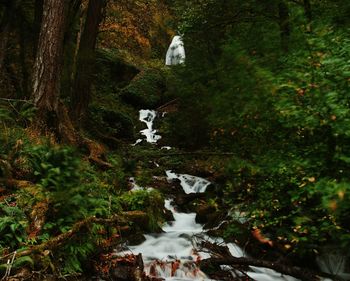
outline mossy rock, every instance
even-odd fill
[[[114,50],[98,49],[96,55],[97,79],[98,83],[105,87],[106,85],[115,84],[118,88],[122,88],[126,86],[140,71],[138,68],[128,63]]]
[[[166,85],[164,76],[161,70],[155,69],[146,69],[137,75],[131,82],[128,86],[121,90],[121,98],[127,103],[137,108],[154,108],[158,106],[162,103],[164,93],[166,89]]]
[[[196,209],[196,214],[197,212],[196,218],[196,222],[199,223],[203,224],[206,223],[212,224],[217,222],[218,217],[220,217],[219,213],[216,212],[216,208],[214,206],[206,204],[199,204]]]
[[[135,132],[134,131],[134,125],[132,119],[126,114],[122,112],[116,111],[102,107],[90,107],[89,125],[89,129],[97,132],[100,137],[106,136],[119,139],[123,139],[132,140],[134,137]]]

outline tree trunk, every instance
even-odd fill
[[[91,99],[91,87],[93,79],[93,74],[95,58],[95,48],[98,32],[99,25],[103,17],[103,13],[107,0],[90,0],[87,13],[84,30],[81,37],[77,61],[77,67],[74,88],[72,96],[73,103],[72,110],[73,115],[78,122],[81,120],[86,110]]]
[[[20,60],[22,79],[21,80],[22,95],[19,97],[21,98],[25,98],[25,99],[29,98],[30,94],[30,80],[28,79],[30,76],[30,72],[28,68],[27,59],[27,51],[28,41],[26,37],[26,34],[28,34],[28,30],[26,28],[26,24],[23,19],[23,17],[22,16],[19,20],[19,38],[20,52],[19,56]]]
[[[34,16],[33,31],[33,40],[34,44],[33,45],[33,56],[35,56],[37,51],[39,38],[40,33],[41,25],[43,14],[43,0],[35,0]]]
[[[312,31],[311,23],[312,21],[312,10],[310,0],[304,0],[303,3],[305,14],[306,17],[308,22],[307,25],[307,31],[310,32]]]
[[[63,46],[65,19],[65,0],[44,0],[42,23],[39,38],[38,47],[34,64],[33,81],[33,92],[32,92],[34,103],[38,110],[37,120],[35,122],[38,128],[58,133],[58,107],[61,84],[60,86],[62,68]]]
[[[279,1],[278,9],[279,11],[279,22],[280,30],[281,42],[281,46],[284,51],[288,51],[289,44],[290,30],[290,25],[289,10],[287,4],[283,1]]]
[[[0,74],[3,74],[4,67],[4,63],[6,54],[7,45],[9,37],[9,34],[14,16],[15,11],[17,3],[18,2],[14,0],[7,2],[7,6],[5,9],[3,17],[1,20],[0,25],[0,39],[1,37],[0,44]]]

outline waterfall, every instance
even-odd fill
[[[225,243],[222,238],[214,238],[210,237],[204,233],[203,226],[195,221],[196,213],[184,213],[178,212],[174,206],[172,199],[166,199],[164,207],[173,214],[174,221],[166,223],[162,228],[164,232],[160,234],[152,234],[144,235],[146,240],[139,245],[129,247],[130,251],[125,251],[124,254],[142,254],[145,267],[144,269],[147,276],[161,278],[167,281],[214,281],[206,276],[198,266],[200,260],[210,258],[210,253],[198,250],[199,242],[205,240],[222,245],[227,246],[232,256],[237,257],[244,257],[248,255],[237,245],[233,243]],[[190,193],[197,193],[204,192],[210,182],[202,178],[185,174],[177,174],[170,171],[166,171],[169,180],[179,179],[184,191]],[[298,280],[290,276],[283,275],[273,270],[269,269],[250,266],[246,274],[255,280],[260,281],[296,281]],[[129,179],[130,183],[134,190],[144,189],[137,185],[133,177]],[[222,268],[230,272],[234,278],[239,273],[232,271],[230,266],[222,266]]]
[[[137,254],[141,253],[144,261],[144,269],[147,276],[152,277],[161,278],[167,281],[213,281],[198,267],[199,263],[202,259],[210,258],[210,253],[204,250],[199,249],[200,241],[206,240],[212,243],[217,243],[224,246],[227,246],[232,256],[237,257],[248,257],[247,253],[235,243],[227,243],[221,238],[210,237],[204,233],[203,226],[195,221],[196,213],[182,213],[177,211],[172,199],[166,199],[164,207],[172,213],[174,220],[163,225],[163,233],[145,235],[145,241],[139,245],[129,247],[129,250],[121,252],[120,254]],[[178,174],[170,170],[166,172],[168,181],[179,180],[181,186],[186,194],[195,193],[204,193],[211,182],[203,178],[187,174]],[[249,266],[245,274],[257,281],[295,281],[299,280],[290,276],[284,275],[268,268]],[[146,123],[147,129],[140,131],[146,138],[147,142],[155,143],[160,137],[156,135],[156,130],[153,129],[153,122],[157,114],[154,110],[140,110],[140,121]],[[134,178],[129,178],[129,185],[131,190],[149,190],[138,185]],[[223,265],[221,268],[228,271],[234,279],[241,274],[230,266]],[[246,218],[238,212],[238,220],[246,221]],[[345,266],[342,259],[340,266],[343,270]]]
[[[328,273],[333,274],[340,277],[345,280],[350,280],[350,258],[349,254],[345,254],[338,250],[336,246],[328,246],[323,249],[323,253],[317,258],[317,262],[320,269],[324,272]]]
[[[180,180],[180,184],[186,194],[195,193],[203,193],[207,190],[206,189],[210,184],[210,182],[202,178],[186,174],[176,174],[169,170],[165,172],[167,176],[169,181],[176,179]]]
[[[157,116],[157,112],[153,110],[140,110],[139,113],[139,120],[144,123],[146,124],[147,128],[140,131],[141,135],[145,136],[148,143],[157,143],[158,140],[161,139],[161,136],[156,134],[158,130],[153,129],[153,124],[156,117]],[[142,142],[142,139],[138,139],[133,145],[134,146]]]
[[[185,61],[185,51],[183,42],[181,36],[174,36],[166,54],[166,59],[165,64],[168,65],[174,65],[183,64]]]

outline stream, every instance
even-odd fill
[[[145,241],[139,245],[129,247],[129,250],[123,254],[142,254],[145,267],[145,273],[151,277],[160,277],[167,281],[173,280],[182,281],[188,281],[192,280],[203,281],[208,281],[213,280],[206,276],[197,265],[199,261],[210,257],[210,254],[199,249],[199,245],[201,241],[207,241],[227,246],[232,256],[237,257],[243,257],[247,255],[239,246],[233,243],[225,243],[222,238],[215,238],[207,236],[204,231],[202,225],[195,222],[196,213],[183,213],[177,211],[172,199],[165,199],[165,208],[171,211],[174,217],[174,222],[168,222],[162,227],[163,233],[159,234],[149,234],[145,235]],[[205,191],[210,182],[202,178],[184,174],[177,174],[170,171],[166,171],[169,182],[178,178],[185,193],[201,193]],[[268,269],[256,267],[250,267],[250,270],[245,273],[256,281],[290,281],[299,280],[289,276],[283,275],[275,271]],[[232,278],[239,277],[236,271],[232,271]],[[137,190],[141,188],[134,182],[134,186],[133,190]],[[230,267],[225,267],[230,271]]]
[[[173,280],[182,281],[189,281],[193,280],[202,281],[208,281],[212,280],[197,266],[202,259],[210,258],[210,253],[201,251],[199,246],[201,241],[208,241],[213,243],[217,243],[223,246],[227,246],[232,256],[237,257],[246,257],[247,255],[239,246],[233,243],[225,243],[222,238],[208,237],[203,229],[203,225],[196,223],[196,213],[186,213],[178,212],[173,202],[173,198],[166,198],[164,207],[172,213],[174,220],[166,223],[162,226],[163,233],[157,234],[146,234],[144,242],[139,245],[129,247],[129,249],[122,254],[142,254],[144,265],[144,270],[147,276],[161,278],[167,281]],[[205,179],[196,176],[185,174],[179,174],[172,171],[165,171],[168,182],[178,180],[183,190],[186,194],[195,193],[204,193],[211,182]],[[140,121],[146,124],[147,128],[139,132],[146,138],[138,140],[133,146],[137,145],[143,141],[154,144],[161,138],[153,127],[153,122],[157,115],[155,111],[149,110],[140,110]],[[285,280],[290,281],[299,280],[289,276],[283,275],[273,270],[251,266],[248,271],[243,273],[257,281],[281,281]],[[243,274],[233,270],[228,266],[221,267],[231,273],[233,278],[243,276]],[[133,190],[146,189],[136,184],[134,177],[129,179]]]

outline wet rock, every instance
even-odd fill
[[[182,192],[182,187],[181,189],[180,181],[176,179],[177,180],[167,181],[169,180],[165,177],[161,177],[157,176],[159,177],[153,177],[153,180],[151,184],[152,187],[158,190],[164,194],[171,195],[175,195],[179,192]]]
[[[164,214],[164,217],[166,221],[174,221],[174,217],[171,211],[166,209],[163,210]]]
[[[96,266],[97,272],[101,274],[101,278],[116,281],[144,281],[143,272],[144,266],[141,254],[137,255],[127,255],[123,257],[119,257],[111,254],[106,254],[103,258],[102,262]],[[108,272],[105,271],[109,268]]]
[[[127,237],[129,244],[129,245],[133,246],[131,245],[138,245],[142,243],[146,240],[143,234],[141,233],[136,233],[132,235],[130,235]]]
[[[206,198],[206,194],[202,193],[191,193],[189,194],[178,194],[176,198],[175,199],[175,203],[180,207],[184,207],[182,206],[187,205],[193,201],[197,199],[202,199]]]
[[[196,209],[196,214],[197,212],[196,218],[196,222],[202,224],[206,223],[211,219],[209,218],[215,219],[215,217],[219,216],[216,211],[216,210],[215,206],[213,206],[205,204],[200,204]],[[216,221],[215,221],[216,223],[218,222]]]

